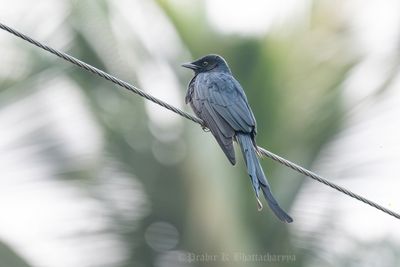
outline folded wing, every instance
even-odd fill
[[[193,92],[191,100],[192,107],[200,118],[203,119],[226,155],[232,164],[235,164],[235,157],[233,145],[233,139],[236,132],[251,133],[255,133],[255,119],[247,103],[247,100],[240,85],[232,76],[218,73],[219,74],[206,73],[197,77],[193,84]]]

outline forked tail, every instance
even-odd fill
[[[259,189],[261,189],[267,202],[269,206],[275,214],[280,220],[284,222],[291,223],[293,220],[279,205],[271,192],[270,187],[264,173],[257,156],[250,134],[238,133],[236,136],[238,142],[241,148],[245,161],[247,167],[247,171],[251,179],[252,185],[256,195],[259,205],[262,205],[258,199],[259,195]]]

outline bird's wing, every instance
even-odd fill
[[[255,122],[254,117],[247,103],[247,100],[239,84],[230,75],[218,74],[207,74],[198,76],[194,82],[194,88],[191,100],[191,105],[195,112],[206,124],[214,136],[231,163],[235,165],[235,157],[233,145],[233,139],[235,132],[239,131],[245,133],[252,133],[255,128]]]
[[[251,133],[254,131],[256,124],[254,116],[249,106],[245,95],[240,85],[231,75],[218,73],[219,74],[209,74],[203,82],[202,81],[196,82],[197,91],[196,89],[196,97],[207,100],[216,117],[223,120],[236,132]]]

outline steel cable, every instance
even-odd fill
[[[202,120],[163,101],[158,99],[134,86],[111,75],[90,65],[67,54],[43,44],[1,23],[0,24],[0,28],[32,44],[57,56],[77,66],[97,75],[139,95],[183,117],[201,125],[204,129],[204,124]],[[366,198],[331,182],[317,174],[310,171],[261,147],[259,147],[261,154],[294,170],[297,172],[302,174],[330,187],[362,202],[390,215],[400,220],[400,216],[399,214],[380,205]]]

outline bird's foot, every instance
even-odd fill
[[[203,125],[201,126],[204,132],[210,132],[210,130],[205,126]]]
[[[257,155],[259,158],[264,158],[265,157],[262,153],[260,149],[259,149],[257,146],[255,150]]]

